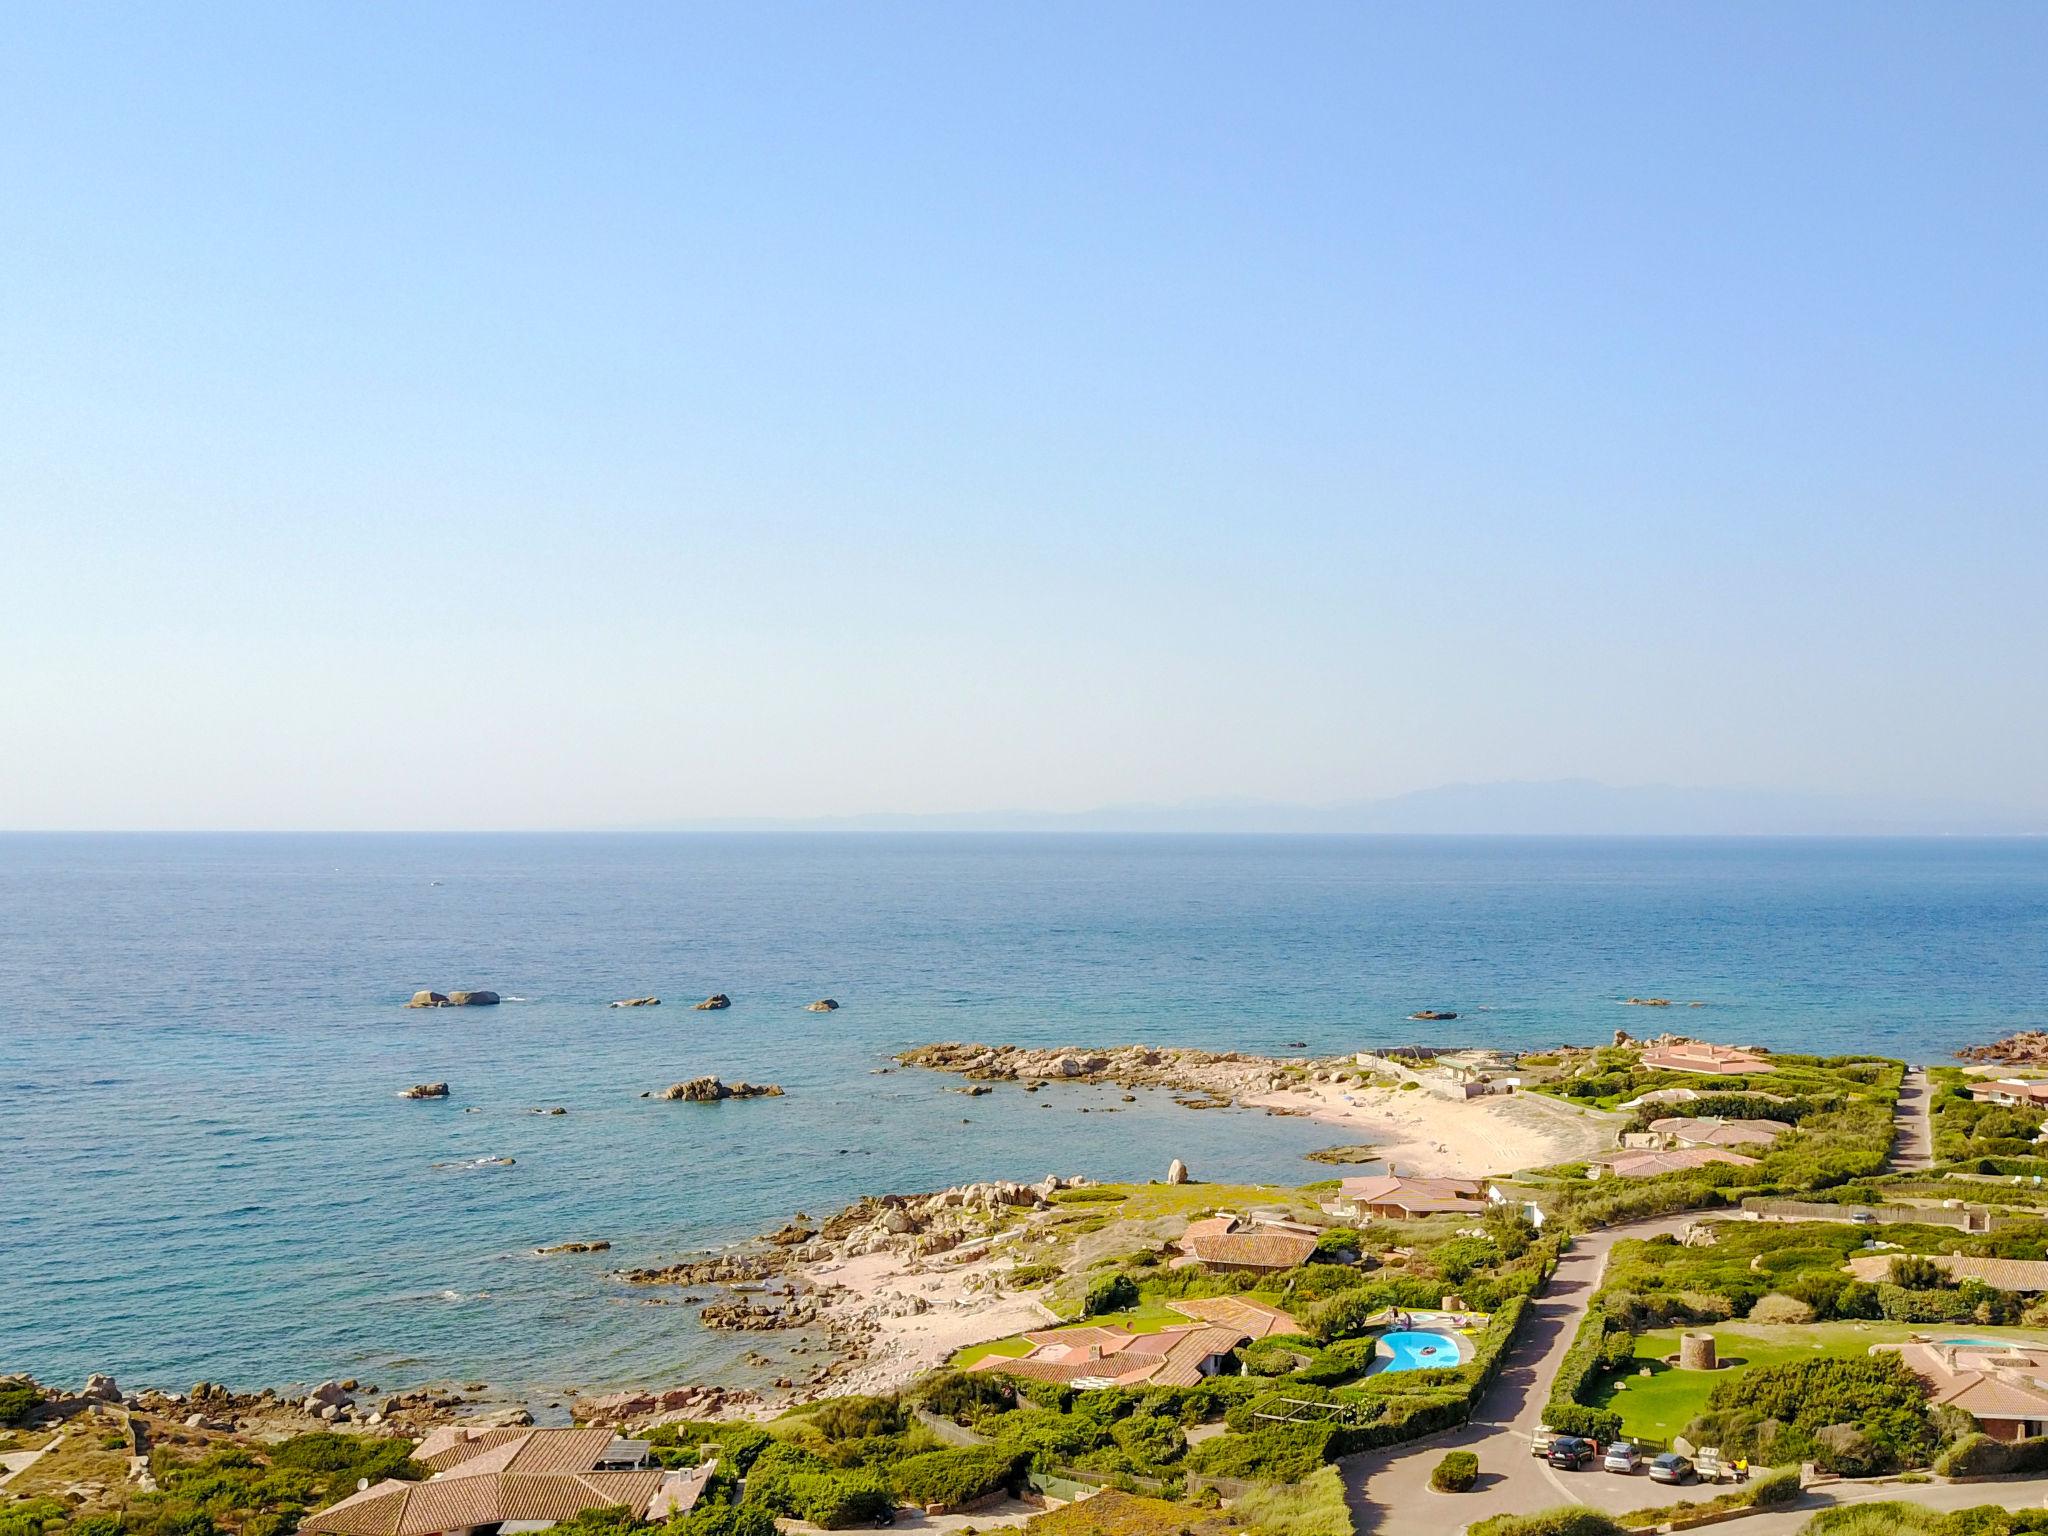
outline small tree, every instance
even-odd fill
[[[1137,1284],[1126,1274],[1119,1272],[1100,1278],[1090,1286],[1084,1298],[1083,1316],[1095,1316],[1137,1307],[1140,1299]]]
[[[1892,1284],[1908,1290],[1928,1290],[1942,1288],[1947,1282],[1947,1275],[1932,1259],[1919,1255],[1898,1255],[1891,1260],[1888,1277]]]

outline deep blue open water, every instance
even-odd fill
[[[1410,1039],[1531,1045],[1665,1026],[1801,1050],[1876,1049],[1922,1060],[2048,1017],[2048,843],[821,836],[9,836],[0,838],[0,1363],[64,1382],[111,1369],[127,1384],[280,1384],[354,1373],[390,1386],[455,1377],[517,1390],[740,1377],[736,1343],[605,1278],[607,1269],[717,1244],[859,1195],[999,1176],[1156,1177],[1178,1155],[1201,1176],[1299,1180],[1322,1172],[1300,1155],[1337,1138],[1300,1120],[1181,1110],[1161,1095],[1125,1109],[1111,1092],[967,1099],[928,1073],[875,1074],[895,1050],[936,1038],[1108,1044],[1136,1040],[1272,1052],[1297,1039],[1319,1053]],[[640,1100],[640,1091],[706,1072],[782,1082],[786,1099],[707,1107]],[[489,987],[517,1000],[493,1009],[405,1011],[420,988]],[[528,1256],[533,1246],[581,1237],[615,1243],[597,1258]],[[404,1103],[395,1091],[422,1078],[451,1081],[449,1103]],[[1668,1015],[1618,1007],[1632,993],[1710,1003]],[[1423,1005],[1459,1010],[1450,1026],[1405,1023]],[[650,992],[663,1008],[610,1011],[607,1000]],[[715,990],[736,1000],[720,1014],[686,1007]],[[490,1155],[516,1158],[512,1167],[447,1167]],[[828,994],[845,1006],[818,1016],[801,1005]]]

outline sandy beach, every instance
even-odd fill
[[[1626,1117],[1578,1109],[1534,1094],[1497,1094],[1465,1100],[1441,1099],[1430,1093],[1325,1081],[1312,1081],[1244,1098],[1245,1105],[1297,1113],[1344,1129],[1350,1138],[1369,1143],[1402,1173],[1426,1176],[1488,1177],[1583,1158],[1615,1147],[1618,1129]]]

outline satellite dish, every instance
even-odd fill
[[[369,1480],[365,1477],[359,1477],[357,1485],[357,1491],[359,1492],[368,1490],[369,1485]]]

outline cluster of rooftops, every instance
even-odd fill
[[[539,1528],[568,1520],[587,1510],[623,1505],[638,1518],[662,1519],[691,1509],[713,1470],[710,1464],[675,1473],[649,1465],[649,1448],[645,1441],[622,1440],[605,1428],[485,1428],[453,1424],[432,1430],[415,1448],[411,1458],[427,1476],[419,1481],[386,1479],[303,1519],[299,1529],[314,1536],[428,1536],[489,1526]]]

